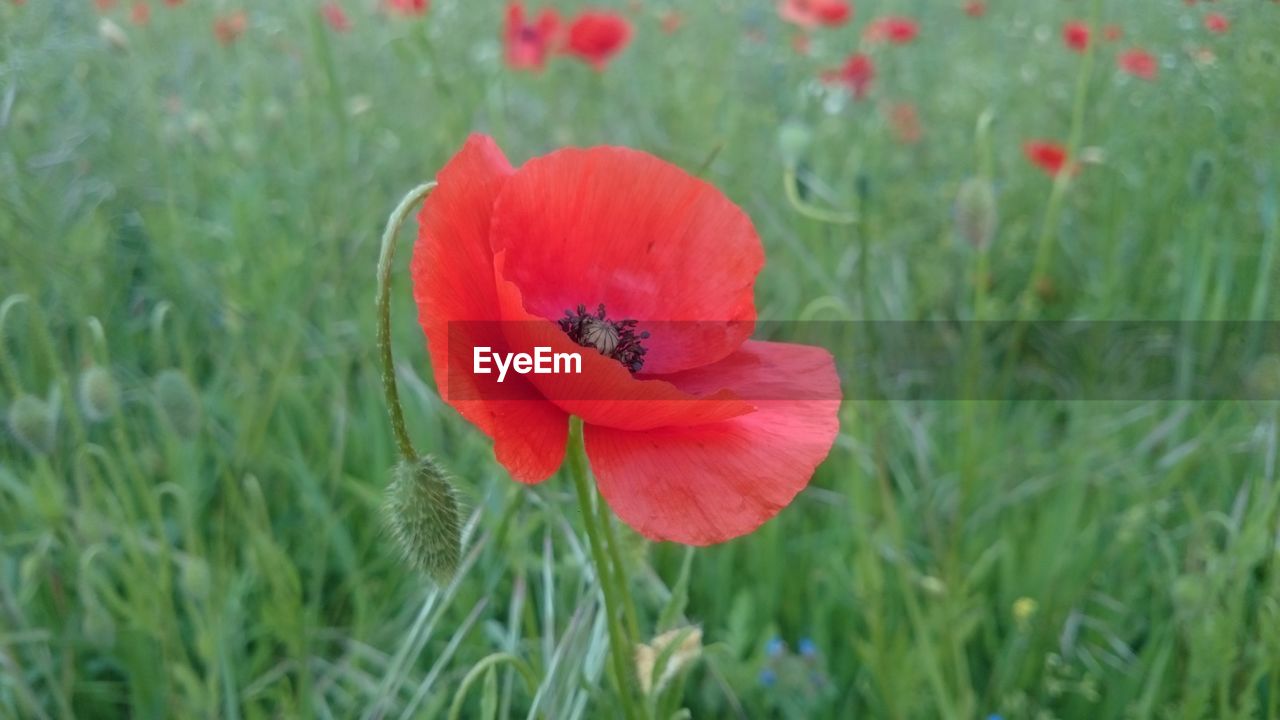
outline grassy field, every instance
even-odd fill
[[[602,72],[563,57],[536,74],[503,64],[501,2],[437,0],[425,16],[402,18],[347,0],[348,32],[333,31],[311,1],[154,3],[147,26],[131,24],[128,3],[101,15],[88,0],[0,0],[0,401],[12,426],[0,435],[0,718],[266,718],[445,717],[455,702],[461,717],[613,717],[619,706],[607,671],[608,637],[572,485],[563,474],[532,488],[510,481],[484,436],[439,400],[414,312],[404,251],[397,263],[392,327],[411,436],[452,470],[468,516],[464,565],[444,588],[406,567],[379,512],[396,453],[382,397],[374,338],[374,265],[386,216],[409,188],[432,177],[471,131],[492,134],[515,163],[566,145],[619,144],[646,150],[708,178],[751,215],[768,252],[756,299],[763,320],[873,321],[1007,319],[1214,321],[1279,319],[1280,5],[1262,0],[990,0],[985,17],[969,17],[958,0],[859,1],[851,24],[813,31],[807,56],[767,0],[680,2],[681,27],[663,31],[672,2],[616,3],[635,25],[634,41]],[[943,398],[857,400],[848,377],[838,442],[806,492],[758,533],[707,549],[648,543],[619,525],[643,636],[690,623],[702,628],[702,655],[651,701],[654,716],[781,718],[1280,718],[1280,418],[1276,402],[1020,397],[991,388],[972,403]],[[957,229],[956,192],[972,176],[994,183],[999,223],[988,251],[976,250]],[[860,47],[875,56],[878,74],[863,100],[819,79]],[[1061,141],[1082,164],[1056,181],[1024,157],[1025,141]],[[914,43],[870,47],[861,36],[871,18],[907,14],[920,24]],[[1115,55],[1135,46],[1156,54],[1160,74],[1149,82],[1118,70]],[[1065,48],[1062,23],[1094,17],[1091,53]],[[239,4],[248,11],[244,35],[223,45],[212,27]],[[1211,10],[1232,20],[1225,34],[1204,28]],[[1113,22],[1125,36],[1107,42],[1100,28]],[[837,347],[842,362],[868,349]],[[98,29],[107,16],[124,37]]]

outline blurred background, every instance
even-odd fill
[[[550,41],[543,68],[512,55],[513,43],[537,41],[537,27],[509,27],[508,5],[492,0],[182,1],[0,0],[0,369],[0,718],[447,717],[610,717],[604,660],[608,644],[571,486],[563,475],[531,488],[510,481],[484,437],[438,399],[400,253],[392,325],[411,435],[454,473],[469,521],[460,575],[442,588],[403,564],[378,512],[395,457],[374,354],[374,266],[385,217],[409,188],[432,177],[471,132],[491,133],[515,164],[565,145],[619,144],[644,149],[705,177],[751,214],[767,250],[756,299],[763,320],[880,321],[1062,320],[1259,321],[1276,319],[1277,182],[1280,177],[1280,4],[1264,0],[859,0],[847,18],[766,0],[598,2],[630,25],[630,39],[594,66]],[[844,402],[840,438],[806,492],[754,535],[703,550],[647,543],[621,526],[642,626],[653,633],[692,623],[702,641],[652,693],[654,717],[803,718],[1280,718],[1280,506],[1276,402],[1020,396],[995,390],[968,399],[894,396]],[[1010,348],[974,342],[971,368],[997,367]],[[1270,360],[1253,377],[1278,398],[1280,363]],[[525,11],[554,7],[567,25],[587,4],[548,0]],[[835,348],[843,363],[865,349]]]

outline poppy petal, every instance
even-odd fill
[[[638,151],[616,147],[561,150],[533,160],[517,170],[500,192],[493,215],[491,238],[494,251],[507,256],[502,277],[518,286],[527,312],[554,322],[580,304],[593,309],[603,302],[611,320],[637,319],[642,332],[648,323],[659,323],[647,345],[644,373],[668,373],[708,364],[728,356],[751,334],[756,319],[752,286],[765,261],[761,244],[748,216],[713,186],[660,159]]]
[[[663,380],[638,378],[614,358],[600,354],[595,348],[581,346],[572,340],[554,323],[527,312],[521,291],[512,281],[502,279],[507,265],[506,251],[500,251],[496,259],[499,302],[505,319],[500,325],[509,351],[532,355],[536,348],[548,348],[551,354],[574,353],[581,358],[581,373],[532,374],[524,376],[549,400],[566,412],[581,417],[584,422],[628,430],[644,430],[658,427],[698,425],[722,421],[752,412],[755,407],[722,388],[706,388],[703,394],[690,394]]]
[[[839,383],[831,353],[816,347],[764,342],[746,342],[739,351],[722,362],[671,378],[674,383],[691,392],[724,383],[757,405],[756,412],[712,425],[631,432],[592,425],[584,427],[586,450],[603,497],[622,520],[647,538],[705,546],[747,534],[778,513],[804,488],[833,445],[838,429]]]
[[[498,391],[495,378],[456,370],[470,366],[472,349],[478,346],[503,347],[504,339],[496,322],[459,322],[500,320],[493,275],[493,256],[489,244],[490,216],[495,198],[514,170],[492,138],[474,134],[438,174],[438,187],[428,196],[419,215],[419,233],[410,267],[420,323],[426,335],[436,384],[442,398],[494,440],[496,458],[521,482],[536,482],[546,479],[560,466],[567,440],[567,415],[545,399],[521,377],[509,378]],[[479,400],[499,394],[504,400]]]

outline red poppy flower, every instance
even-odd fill
[[[132,23],[139,26],[145,26],[149,23],[151,12],[150,6],[145,2],[135,2],[131,8],[130,17]]]
[[[351,22],[342,7],[336,2],[326,2],[321,8],[321,13],[324,19],[330,26],[334,30],[338,32],[345,32],[351,30]]]
[[[430,4],[429,0],[386,0],[386,5],[389,10],[396,14],[407,16],[420,16],[425,14],[429,10]]]
[[[247,16],[243,10],[234,12],[217,18],[214,23],[214,35],[223,46],[229,45],[238,39],[247,29],[248,21]]]
[[[598,71],[603,71],[610,60],[618,54],[630,41],[632,30],[631,23],[623,16],[615,12],[590,10],[579,13],[570,24],[566,51],[589,63]]]
[[[1074,171],[1074,164],[1069,164],[1067,149],[1059,143],[1046,140],[1034,140],[1024,143],[1024,153],[1029,160],[1043,171],[1052,176],[1056,176],[1066,170]]]
[[[1158,64],[1155,57],[1141,48],[1134,48],[1120,54],[1117,59],[1119,67],[1124,71],[1145,80],[1154,80],[1158,73]]]
[[[526,20],[525,10],[522,2],[513,2],[508,5],[505,33],[505,55],[507,63],[513,68],[538,70],[544,67],[546,59],[553,50],[560,25],[560,18],[554,9],[543,9],[539,14],[536,21],[531,23]]]
[[[1082,53],[1087,49],[1091,35],[1090,28],[1084,23],[1076,21],[1071,21],[1064,24],[1063,29],[1063,40],[1067,47],[1073,51]]]
[[[1123,29],[1118,25],[1110,24],[1104,27],[1103,32],[1104,39],[1110,42],[1114,42],[1120,40],[1123,36]]]
[[[1230,21],[1223,15],[1219,13],[1211,13],[1205,16],[1204,21],[1205,26],[1210,32],[1217,33],[1226,33],[1230,27]]]
[[[781,19],[805,28],[812,28],[820,26],[837,27],[846,23],[852,18],[853,12],[852,7],[847,0],[778,0],[777,10]]]
[[[173,7],[179,6],[183,4],[183,0],[164,0],[164,3],[166,6]]]
[[[540,482],[557,470],[565,453],[569,415],[583,419],[586,450],[603,497],[623,521],[650,539],[705,545],[747,534],[781,510],[806,484],[835,441],[840,392],[832,356],[821,348],[747,340],[756,321],[752,289],[765,257],[749,218],[714,187],[651,155],[623,148],[563,149],[514,169],[491,138],[474,135],[438,175],[439,184],[423,205],[412,265],[413,287],[437,385],[446,402],[493,439],[496,458],[519,482]],[[498,385],[495,375],[472,372],[478,346],[506,352],[539,346],[581,355],[581,374],[523,374]]]
[[[96,9],[101,13],[105,13],[110,11],[115,8],[117,4],[117,0],[94,0]]]
[[[863,38],[870,42],[881,42],[886,41],[896,44],[903,44],[911,42],[916,38],[918,31],[918,24],[912,19],[906,17],[892,16],[878,19],[870,23],[864,31]]]
[[[811,36],[807,33],[801,32],[796,34],[792,37],[791,44],[793,49],[797,54],[805,56],[809,55],[811,48]]]
[[[660,18],[660,24],[663,32],[667,34],[673,34],[681,28],[684,22],[684,18],[682,14],[676,11],[668,10],[663,13]]]
[[[875,66],[870,56],[862,53],[855,53],[848,58],[840,68],[824,71],[821,77],[824,82],[845,85],[856,98],[860,100],[865,97],[876,74]]]
[[[906,102],[892,103],[887,109],[887,116],[895,138],[901,144],[910,145],[918,143],[923,138],[923,131],[917,110],[913,103]]]
[[[969,16],[975,18],[979,18],[985,15],[987,8],[986,3],[981,0],[970,0],[964,7],[965,13]]]

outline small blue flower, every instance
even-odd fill
[[[760,672],[759,679],[760,683],[766,687],[772,687],[777,681],[777,676],[775,671],[769,668],[765,668]]]
[[[1004,720],[1003,716],[997,713],[992,713],[987,716],[986,720]]]
[[[817,655],[817,648],[815,642],[810,638],[807,637],[800,640],[798,648],[800,655],[811,658]]]
[[[766,653],[769,657],[774,658],[778,657],[784,653],[786,649],[786,645],[784,641],[778,637],[774,637],[766,643]]]

